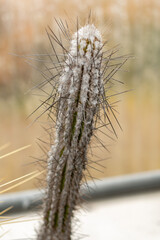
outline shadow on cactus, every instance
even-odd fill
[[[112,97],[121,93],[111,93],[111,88],[120,83],[114,76],[127,60],[130,56],[118,56],[118,48],[106,49],[107,41],[103,42],[101,34],[95,26],[91,22],[89,17],[87,24],[80,28],[78,21],[77,21],[75,33],[72,34],[67,23],[60,20],[56,20],[58,26],[60,31],[59,35],[55,34],[50,27],[46,30],[52,49],[52,53],[46,54],[39,54],[38,61],[44,61],[44,70],[40,71],[45,80],[35,86],[48,96],[45,98],[35,111],[44,109],[36,120],[45,113],[48,113],[51,125],[49,133],[50,137],[56,139],[51,144],[50,150],[47,155],[47,183],[45,197],[43,207],[43,221],[38,231],[37,240],[67,240],[71,239],[72,233],[71,223],[76,206],[79,202],[80,197],[79,193],[83,175],[88,163],[87,154],[92,135],[96,137],[102,147],[106,146],[96,135],[98,130],[102,132],[105,126],[107,132],[107,136],[112,138],[117,136],[114,126],[116,122],[120,126],[116,116],[116,110],[114,104],[110,101]],[[52,129],[55,128],[55,137]],[[68,43],[68,48],[64,42]]]

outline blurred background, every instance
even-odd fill
[[[110,38],[113,45],[120,44],[121,54],[134,54],[135,60],[129,60],[123,69],[128,71],[122,71],[118,73],[118,79],[125,82],[124,90],[129,89],[134,90],[118,97],[121,101],[118,105],[119,114],[118,118],[123,130],[122,132],[117,126],[118,140],[113,142],[102,134],[100,138],[109,145],[110,153],[104,150],[96,148],[93,152],[102,159],[109,158],[101,163],[106,167],[102,173],[91,169],[91,173],[93,177],[100,178],[159,169],[160,165],[160,97],[159,93],[160,79],[159,63],[160,59],[160,0],[124,0],[120,1],[116,0],[100,0],[96,1],[92,0],[26,0],[0,0],[0,153],[1,159],[0,178],[6,182],[37,170],[37,166],[31,163],[35,161],[30,156],[36,157],[40,155],[40,149],[36,144],[37,138],[43,138],[44,131],[41,127],[42,118],[37,122],[29,126],[36,116],[26,119],[29,114],[35,109],[40,99],[34,97],[32,94],[24,94],[37,83],[43,80],[41,75],[34,69],[26,63],[25,59],[12,55],[14,54],[25,55],[32,54],[47,53],[50,46],[45,30],[48,24],[53,30],[56,28],[55,24],[54,17],[65,19],[75,19],[78,15],[82,21],[88,17],[89,10],[91,9],[95,17],[95,21],[98,28],[102,29],[104,39]],[[11,191],[35,188],[35,179],[17,187]],[[28,145],[31,145],[25,149],[5,157],[5,155],[15,150]],[[41,62],[34,62],[37,68],[41,69]]]

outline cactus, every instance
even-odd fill
[[[94,25],[89,23],[79,29],[77,26],[77,31],[71,38],[68,25],[64,26],[61,20],[58,24],[63,34],[70,44],[70,48],[68,52],[62,43],[50,28],[50,33],[47,33],[58,62],[59,69],[54,63],[54,68],[58,72],[57,76],[60,76],[58,82],[55,81],[55,87],[58,83],[58,88],[56,92],[52,93],[40,106],[45,105],[48,101],[49,105],[45,111],[50,111],[56,106],[57,113],[56,126],[56,131],[54,144],[52,145],[48,154],[48,168],[46,193],[43,208],[43,221],[38,232],[37,240],[70,240],[72,235],[71,221],[73,216],[74,211],[79,199],[80,186],[83,176],[83,172],[87,166],[87,150],[95,130],[97,122],[102,125],[104,124],[108,130],[116,135],[113,125],[110,119],[109,111],[118,122],[113,108],[109,103],[110,96],[106,96],[107,86],[111,87],[111,80],[116,81],[113,76],[125,62],[126,58],[122,63],[108,64],[116,59],[113,56],[117,50],[112,49],[104,52],[104,46],[106,42],[103,45],[101,34]],[[62,49],[65,57],[62,64],[52,42],[53,39]],[[45,81],[50,83],[54,77],[51,77]],[[50,103],[52,96],[54,100]],[[103,110],[103,118],[101,115]],[[110,124],[111,129],[108,128]]]

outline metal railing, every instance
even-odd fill
[[[99,181],[97,180],[93,182],[93,181],[88,182],[86,186],[82,186],[81,193],[82,198],[88,201],[92,201],[100,199],[120,196],[126,194],[134,194],[149,191],[155,191],[160,190],[160,171],[159,170],[155,171],[147,172],[121,176],[102,179]],[[11,210],[7,212],[8,214],[17,212],[22,211],[34,210],[38,210],[42,202],[44,190],[39,190],[36,189],[20,192],[5,194],[0,195],[0,212],[9,207],[12,206],[14,207]]]

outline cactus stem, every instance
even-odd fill
[[[93,24],[89,24],[79,29],[71,38],[69,29],[60,21],[56,21],[62,32],[70,43],[70,47],[69,51],[64,47],[61,40],[53,32],[49,27],[51,33],[47,32],[55,57],[58,61],[56,67],[54,64],[54,69],[58,72],[56,78],[47,79],[45,83],[54,79],[55,83],[54,86],[57,86],[57,91],[52,91],[49,97],[37,109],[37,110],[46,104],[46,111],[49,111],[49,116],[52,121],[53,108],[56,108],[57,117],[56,122],[56,127],[55,142],[51,146],[48,156],[48,168],[46,194],[43,207],[43,221],[38,233],[37,240],[70,240],[72,235],[71,221],[73,217],[75,208],[79,200],[79,194],[81,182],[83,175],[83,170],[87,169],[88,162],[87,157],[88,149],[92,136],[96,137],[102,147],[106,148],[102,141],[100,141],[93,131],[103,126],[112,134],[117,135],[111,120],[113,118],[119,126],[115,112],[109,102],[109,95],[105,93],[110,88],[112,77],[119,69],[124,64],[107,64],[112,61],[112,57],[117,51],[102,51],[107,41],[102,45],[102,38],[100,33]],[[52,42],[53,39],[62,49],[64,58],[61,62]],[[50,106],[50,101],[53,97],[53,101]],[[97,127],[97,123],[102,125]],[[106,58],[107,62],[103,63]],[[105,53],[105,58],[102,57]]]

